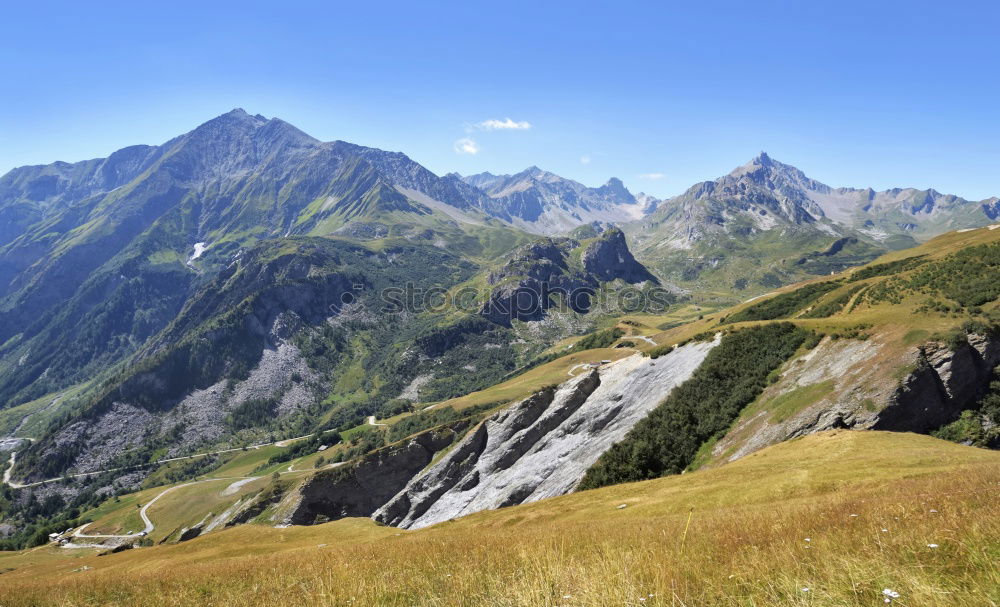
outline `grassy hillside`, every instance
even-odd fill
[[[843,431],[816,435],[772,447],[721,468],[592,491],[475,515],[412,533],[375,525],[368,520],[350,519],[315,527],[279,529],[245,526],[214,533],[183,544],[144,548],[108,556],[49,548],[0,556],[0,603],[5,605],[86,604],[151,605],[416,605],[881,605],[885,588],[899,593],[899,605],[989,605],[1000,601],[1000,531],[990,523],[999,513],[1000,454],[917,435]]]

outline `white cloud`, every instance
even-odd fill
[[[463,138],[456,141],[453,146],[456,153],[462,154],[475,155],[480,151],[479,145],[475,141],[470,138]]]
[[[532,128],[532,125],[527,121],[515,121],[508,117],[503,120],[493,119],[485,120],[477,125],[480,129],[489,131],[496,130],[527,130]]]
[[[639,174],[638,177],[642,179],[657,180],[661,179],[665,177],[665,173],[656,172],[651,173],[647,173]]]
[[[590,156],[585,155],[580,157],[580,163],[585,165],[590,164],[591,160]]]

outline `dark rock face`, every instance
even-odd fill
[[[896,391],[888,407],[882,410],[877,421],[870,429],[901,431],[926,432],[956,419],[963,409],[981,396],[986,387],[994,367],[1000,363],[1000,339],[970,334],[968,343],[953,351],[943,346],[925,348],[921,366],[908,376]]]
[[[178,537],[178,542],[188,541],[197,537],[200,536],[203,530],[203,526],[199,524],[189,528],[182,530]]]
[[[359,462],[350,466],[317,473],[300,490],[300,501],[288,520],[292,524],[312,524],[320,520],[333,520],[348,517],[367,517],[401,491],[412,478],[430,463],[437,452],[451,444],[469,426],[466,420],[444,427],[416,435],[404,443],[390,446],[371,453]]]
[[[647,281],[657,282],[655,277],[641,264],[637,261],[629,250],[623,232],[616,228],[612,228],[604,232],[599,239],[587,247],[583,253],[582,258],[585,269],[602,281],[621,279],[629,283],[636,283]]]
[[[514,319],[524,321],[541,320],[552,303],[552,296],[559,293],[574,311],[583,312],[587,310],[594,280],[571,268],[569,264],[570,252],[579,246],[579,242],[566,238],[556,239],[545,239],[523,246],[512,253],[505,264],[486,278],[494,288],[481,310],[480,315],[497,324],[509,327]]]
[[[992,198],[983,203],[982,207],[985,214],[992,220],[1000,219],[1000,198]]]
[[[488,276],[488,283],[494,287],[480,315],[497,324],[510,327],[512,320],[530,321],[542,319],[550,308],[558,301],[573,311],[583,313],[589,309],[592,295],[601,284],[619,279],[632,284],[645,281],[657,282],[656,278],[630,253],[623,233],[615,227],[605,231],[579,253],[580,263],[576,264],[571,260],[581,245],[579,241],[567,238],[546,239],[523,246],[511,254],[506,263]]]

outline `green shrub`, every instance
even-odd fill
[[[886,263],[873,265],[859,269],[853,272],[847,280],[849,282],[854,282],[880,276],[885,276],[900,273],[917,267],[926,262],[925,256],[917,256]]]
[[[785,322],[748,328],[728,334],[709,354],[690,379],[674,389],[666,399],[628,433],[623,440],[604,453],[595,465],[589,469],[580,485],[581,490],[614,484],[649,479],[683,471],[691,462],[702,444],[725,433],[744,407],[753,402],[766,386],[769,375],[794,353],[807,337],[808,333],[792,324]]]
[[[844,293],[822,304],[817,305],[807,312],[802,315],[802,318],[826,318],[838,313],[842,310],[856,293],[865,287],[864,285],[858,285],[851,288]]]
[[[794,313],[829,292],[840,286],[840,282],[824,282],[804,286],[796,290],[773,297],[752,305],[727,317],[726,323],[733,323],[745,321],[770,320],[790,317]]]
[[[593,349],[610,347],[616,341],[624,335],[624,331],[616,326],[612,328],[603,330],[586,336],[577,342],[571,350],[575,352]]]
[[[651,359],[655,359],[661,356],[667,355],[672,352],[676,348],[672,345],[662,345],[654,348],[649,351],[648,354]]]
[[[255,427],[265,427],[271,424],[275,419],[277,410],[277,401],[274,397],[266,399],[253,399],[245,401],[235,408],[226,418],[227,424],[234,430]]]

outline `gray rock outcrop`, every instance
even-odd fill
[[[921,349],[917,368],[907,376],[891,397],[887,406],[879,412],[878,419],[870,427],[877,430],[886,430],[926,432],[954,420],[962,410],[982,394],[994,367],[1000,364],[1000,340],[977,335],[968,335],[968,342],[952,350],[940,344],[930,344]]]
[[[405,441],[370,453],[357,463],[316,473],[299,488],[297,502],[286,521],[291,524],[308,524],[348,517],[363,517],[370,516],[397,493],[421,470],[430,464],[436,453],[453,443],[469,423],[462,421],[449,426],[418,434]]]
[[[569,238],[548,238],[522,246],[511,253],[505,263],[486,277],[492,291],[478,314],[494,323],[510,327],[512,320],[531,321],[542,320],[558,298],[564,306],[576,312],[585,312],[590,309],[592,296],[603,283],[619,280],[632,284],[645,282],[658,283],[656,278],[630,253],[624,234],[618,228],[609,228],[583,247],[579,241]],[[574,261],[579,254],[579,262]]]
[[[179,533],[177,541],[180,542],[188,541],[195,538],[200,536],[203,530],[203,525],[200,524],[184,529]]]
[[[716,344],[712,342],[691,343],[655,360],[635,355],[580,375],[554,389],[543,390],[486,420],[437,463],[409,482],[403,490],[373,515],[377,521],[405,528],[418,528],[478,511],[518,504],[569,493],[603,452],[622,439],[629,430],[659,404],[674,387],[689,378]]]
[[[603,281],[621,279],[629,283],[637,283],[645,281],[657,282],[656,278],[640,263],[636,260],[629,250],[623,232],[617,228],[610,228],[584,250],[582,256],[582,262],[586,270]]]
[[[716,464],[738,459],[765,447],[805,435],[839,428],[918,432],[927,432],[953,420],[982,394],[995,366],[1000,363],[1000,339],[970,334],[967,342],[953,350],[935,341],[895,355],[893,344],[879,340],[824,339],[817,347],[786,365],[778,382],[766,390],[713,449]],[[777,417],[774,408],[781,398],[792,399],[797,391],[808,391],[817,388],[811,402],[801,402],[799,410]]]

